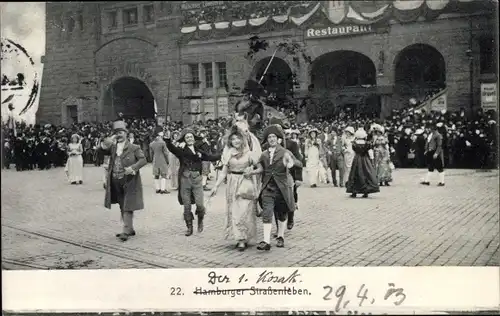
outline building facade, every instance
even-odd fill
[[[497,84],[497,8],[494,1],[478,0],[428,0],[392,1],[261,1],[98,2],[46,3],[46,54],[44,58],[44,74],[37,120],[44,123],[66,124],[76,121],[105,121],[115,119],[120,112],[127,116],[153,117],[155,113],[187,122],[224,116],[231,112],[232,96],[250,78],[261,79],[267,90],[278,95],[290,95],[294,98],[314,97],[326,99],[331,107],[368,108],[384,117],[392,109],[407,106],[410,99],[424,99],[429,93],[446,92],[445,108],[473,110],[482,106],[482,85]],[[270,46],[248,57],[249,38],[256,35]],[[275,50],[285,42],[288,49]]]

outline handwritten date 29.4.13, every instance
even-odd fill
[[[347,309],[354,304],[359,307],[374,305],[379,298],[370,295],[369,291],[365,284],[363,284],[357,289],[353,290],[357,292],[356,296],[352,296],[353,293],[348,292],[348,287],[345,285],[341,285],[335,288],[329,285],[326,285],[322,288],[326,291],[323,299],[328,301],[331,300],[336,300],[335,309],[336,313],[342,310]],[[388,283],[388,288],[382,298],[385,301],[391,301],[396,307],[402,304],[406,298],[406,295],[403,288],[396,288],[395,283]]]

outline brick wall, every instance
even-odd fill
[[[85,101],[84,107],[90,110],[82,117],[92,117],[92,113],[97,113],[104,118],[112,116],[109,108],[103,105],[103,99],[111,81],[127,74],[118,72],[107,79],[100,75],[119,63],[126,62],[137,64],[151,76],[145,81],[155,98],[160,116],[167,110],[175,121],[183,118],[182,112],[189,107],[189,101],[178,98],[190,94],[190,87],[179,82],[191,80],[187,63],[226,62],[228,82],[229,87],[236,86],[242,87],[245,81],[254,74],[253,70],[258,60],[271,56],[273,47],[257,55],[253,63],[243,58],[248,49],[247,36],[235,37],[222,40],[199,41],[177,45],[181,35],[179,29],[180,17],[176,16],[157,22],[154,28],[140,28],[112,34],[101,34],[101,7],[92,3],[49,3],[47,5],[47,47],[40,103],[37,115],[39,122],[61,123],[63,118],[62,102],[71,96],[78,97],[84,95],[96,96],[99,100]],[[441,18],[432,22],[425,21],[408,24],[391,24],[388,33],[360,35],[348,37],[313,39],[305,41],[309,54],[313,59],[334,50],[351,50],[364,54],[372,60],[379,71],[379,52],[384,51],[385,60],[381,75],[377,77],[377,86],[390,86],[394,85],[394,66],[398,53],[409,45],[420,43],[432,46],[443,55],[445,61],[449,109],[470,108],[469,83],[469,60],[465,52],[469,47],[470,33],[470,22],[468,17]],[[477,41],[482,35],[493,33],[494,17],[483,15],[472,17],[473,48],[478,52]],[[305,38],[302,30],[288,30],[258,34],[272,43],[287,37],[301,41]],[[69,33],[67,18],[74,12],[83,14],[84,27],[82,31],[77,29]],[[310,66],[302,60],[299,75],[300,90],[305,93],[310,81],[308,71]],[[474,53],[474,103],[479,105],[479,55]],[[408,101],[394,94],[388,103],[397,108]],[[294,69],[290,57],[280,53],[276,56],[283,59]],[[98,87],[82,85],[83,81],[98,80]]]

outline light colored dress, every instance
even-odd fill
[[[390,167],[390,153],[388,147],[388,140],[383,136],[377,136],[374,140],[374,164],[377,176],[378,181],[379,183],[384,182],[392,182],[392,171]]]
[[[252,200],[236,197],[236,193],[240,183],[244,178],[244,174],[235,174],[230,172],[242,172],[248,167],[253,165],[252,152],[247,152],[239,156],[237,150],[230,150],[228,155],[224,156],[222,163],[228,166],[226,194],[226,208],[225,231],[225,239],[232,239],[238,241],[249,241],[255,239],[257,231],[256,223],[257,219],[256,214],[257,200]]]
[[[307,138],[305,146],[306,157],[307,159],[306,163],[306,167],[308,178],[309,185],[316,185],[320,182],[322,169],[323,167],[321,160],[321,143],[319,143],[319,139],[313,141]]]
[[[81,143],[70,143],[68,146],[68,150],[69,156],[67,161],[65,170],[68,178],[69,182],[76,182],[83,181],[83,160],[82,156],[83,150]],[[70,155],[75,154],[77,155]]]
[[[354,141],[354,136],[350,137],[344,137],[344,179],[348,179],[352,165],[354,159],[355,153],[352,146],[352,142]]]

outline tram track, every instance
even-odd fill
[[[85,241],[81,242],[72,240],[66,237],[57,236],[44,232],[38,232],[16,227],[10,225],[2,224],[2,229],[5,228],[30,236],[51,241],[73,246],[74,247],[88,250],[109,256],[122,259],[129,262],[133,262],[137,264],[138,268],[172,268],[179,265],[177,264],[169,264],[164,261],[173,260],[171,259],[162,257],[138,250],[112,245],[101,244],[93,241]],[[46,270],[53,269],[65,269],[63,268],[51,267],[29,262],[25,262],[15,259],[6,259],[2,258],[2,268],[5,270],[19,270],[14,267],[17,267]],[[12,268],[4,267],[4,264],[12,266]]]

